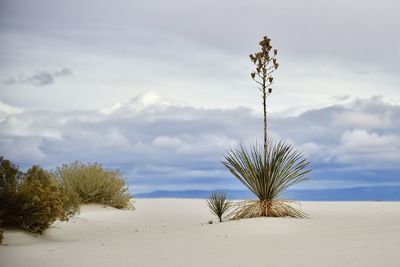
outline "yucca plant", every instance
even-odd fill
[[[223,163],[229,171],[251,191],[259,199],[255,201],[246,201],[239,204],[234,213],[233,219],[248,218],[265,216],[272,217],[282,217],[287,216],[299,218],[308,217],[305,213],[290,206],[290,201],[279,200],[279,198],[286,188],[309,179],[306,175],[311,171],[306,168],[310,163],[303,155],[302,153],[295,150],[293,145],[281,141],[277,143],[269,142],[269,152],[264,162],[263,147],[258,145],[254,145],[247,149],[241,146],[228,152]]]
[[[305,213],[290,206],[289,201],[279,200],[278,198],[284,190],[291,186],[309,179],[306,176],[309,171],[307,167],[309,163],[300,152],[297,152],[292,145],[282,141],[277,143],[268,142],[267,131],[267,98],[272,92],[272,86],[274,82],[273,72],[278,69],[279,65],[277,61],[277,49],[273,49],[271,43],[271,39],[266,36],[265,35],[259,44],[262,50],[250,55],[250,59],[255,66],[255,70],[251,72],[251,78],[257,83],[258,88],[262,95],[262,99],[264,120],[264,138],[263,147],[256,145],[251,146],[249,150],[242,146],[228,152],[223,163],[233,175],[237,178],[253,193],[258,197],[258,201],[248,201],[240,203],[234,212],[233,219],[267,216],[281,217],[285,216],[298,217],[306,217]]]
[[[222,222],[222,218],[225,213],[232,207],[232,203],[231,201],[227,199],[226,195],[223,193],[212,193],[207,201],[207,204],[211,212],[217,216],[219,220],[219,222]]]

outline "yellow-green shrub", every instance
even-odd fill
[[[20,228],[35,233],[41,233],[49,227],[56,219],[63,220],[67,220],[67,214],[63,208],[63,198],[57,184],[50,174],[38,166],[33,166],[24,174],[19,171],[17,167],[7,160],[0,158],[0,226]]]
[[[67,216],[71,216],[77,213],[79,213],[80,209],[81,199],[79,195],[75,190],[74,186],[66,180],[62,179],[59,179],[59,176],[55,176],[55,173],[52,173],[53,176],[57,182],[57,183],[62,195],[63,208]]]
[[[74,162],[60,167],[53,173],[59,183],[68,196],[72,196],[71,198],[73,203],[96,203],[111,206],[117,208],[127,208],[130,204],[130,195],[125,184],[125,180],[118,170],[103,169],[102,165],[95,163],[86,165],[79,162]],[[79,201],[76,196],[79,195]]]
[[[56,183],[46,171],[34,165],[26,174],[26,177],[21,185],[20,192],[21,197],[25,200],[22,208],[23,214],[25,219],[21,220],[21,226],[22,228],[32,232],[36,232],[40,233],[49,227],[52,223],[58,219],[63,220],[67,220],[67,215],[63,208],[63,197]]]
[[[0,226],[12,225],[14,220],[17,222],[17,212],[21,209],[23,204],[21,199],[18,194],[18,187],[22,180],[22,174],[17,167],[8,160],[7,160],[0,156]]]

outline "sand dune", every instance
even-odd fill
[[[355,266],[359,267],[374,266],[400,266],[400,202],[304,202],[303,207],[313,218],[304,220],[285,218],[265,218],[226,222],[219,224],[206,224],[212,217],[203,200],[177,199],[140,199],[135,202],[136,211],[124,211],[98,206],[84,206],[80,215],[73,218],[68,222],[57,223],[43,235],[39,237],[17,231],[6,231],[4,243],[8,246],[0,246],[0,266],[4,267],[19,266],[155,266],[336,266]]]

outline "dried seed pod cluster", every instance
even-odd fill
[[[272,88],[273,80],[272,73],[279,67],[279,63],[277,61],[276,56],[278,52],[277,49],[273,49],[271,43],[271,39],[266,36],[264,36],[260,43],[261,51],[249,55],[251,60],[255,65],[255,70],[251,74],[251,78],[257,82],[260,85],[259,90],[263,92],[263,96],[272,93]],[[268,87],[268,91],[266,90]]]

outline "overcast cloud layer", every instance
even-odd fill
[[[73,78],[64,79],[52,86],[36,87],[29,83],[14,85],[0,84],[1,100],[31,109],[45,108],[54,110],[97,109],[118,101],[125,101],[142,92],[152,91],[196,107],[230,107],[245,106],[254,108],[254,85],[249,76],[252,65],[247,55],[256,50],[258,42],[263,35],[268,34],[274,46],[279,51],[278,58],[281,68],[276,74],[276,93],[280,95],[270,105],[270,111],[283,111],[300,106],[307,108],[332,103],[331,97],[341,95],[369,97],[381,94],[387,101],[398,103],[400,48],[400,31],[399,0],[370,1],[360,0],[346,0],[330,1],[326,0],[272,1],[259,0],[241,1],[197,1],[167,0],[163,1],[107,0],[36,0],[0,0],[0,80],[26,73],[27,74],[48,70],[70,69],[74,74]]]
[[[227,148],[261,138],[262,128],[260,96],[249,74],[252,68],[248,55],[256,50],[261,37],[267,33],[278,52],[279,69],[276,73],[274,90],[269,100],[270,128],[274,137],[287,139],[308,155],[313,163],[312,181],[301,186],[308,188],[335,188],[339,187],[399,185],[400,163],[400,94],[400,30],[399,1],[329,0],[268,1],[263,0],[199,1],[166,0],[162,1],[110,0],[0,0],[0,152],[24,168],[39,163],[48,169],[73,160],[102,163],[108,167],[120,168],[128,178],[134,192],[142,192],[160,189],[186,189],[243,188],[224,170],[219,162]]]
[[[167,101],[152,93],[148,93],[139,96],[126,103],[121,103],[95,111],[55,112],[42,111],[28,112],[2,104],[3,110],[1,119],[0,150],[11,159],[25,167],[31,164],[40,164],[45,167],[52,168],[74,160],[89,162],[97,161],[108,167],[121,169],[130,182],[132,192],[143,192],[162,189],[235,189],[242,188],[220,163],[226,150],[240,144],[247,144],[261,139],[259,135],[262,131],[262,118],[245,108],[227,109],[203,109],[179,105]],[[361,186],[375,186],[400,185],[398,174],[400,170],[400,106],[386,103],[378,97],[367,99],[361,99],[346,101],[340,104],[319,109],[314,109],[293,117],[271,116],[270,126],[272,130],[271,135],[276,139],[285,139],[294,144],[311,159],[313,171],[312,175],[313,181],[302,185],[302,188],[337,188]]]

